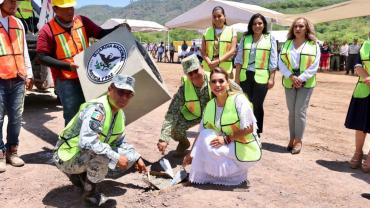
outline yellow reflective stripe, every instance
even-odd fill
[[[312,62],[313,64],[313,59],[312,58],[314,57],[310,56],[307,56],[305,67],[307,69],[310,65],[311,67]]]
[[[61,43],[65,56],[65,58],[70,58],[72,56],[71,53],[71,52],[67,43],[66,39],[63,34],[61,34],[57,36]]]
[[[6,40],[5,42],[3,35],[0,34],[0,55],[2,56],[7,54],[6,51],[5,44]]]
[[[265,50],[262,52],[261,62],[259,67],[258,65],[259,69],[264,69],[265,67],[265,65],[267,53]]]
[[[76,31],[78,35],[80,40],[81,40],[81,43],[83,47],[83,49],[86,49],[87,45],[86,47],[86,41],[84,36],[82,32],[82,28],[78,28]]]
[[[17,40],[19,48],[19,51],[22,52],[23,52],[23,41],[22,32],[20,30],[16,29]]]
[[[292,62],[290,54],[290,50],[293,46],[292,42],[294,41],[291,40],[287,41],[287,43],[286,47],[284,47],[284,49],[285,53],[283,54],[281,55],[283,55],[285,59],[282,60],[286,62],[285,65],[286,65],[288,69],[292,71],[292,66],[291,64]]]

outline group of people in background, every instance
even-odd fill
[[[173,42],[169,45],[165,45],[162,41],[158,46],[156,43],[151,43],[145,44],[147,50],[151,55],[154,59],[157,59],[157,62],[170,63],[180,63],[182,59],[193,54],[197,55],[201,60],[202,58],[200,50],[200,47],[195,44],[195,42],[194,41],[190,48],[185,41],[185,39],[181,45],[181,46],[180,50],[176,50],[175,46]],[[175,62],[174,56],[177,51],[177,59]]]
[[[349,44],[345,41],[339,42],[335,40],[331,42],[324,41],[320,46],[321,54],[319,70],[324,71],[346,71],[346,74],[349,74],[351,71],[351,75],[354,75],[354,68],[355,64],[360,58],[360,51],[361,45],[356,38]]]

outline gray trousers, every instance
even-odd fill
[[[289,121],[290,139],[297,139],[302,140],[306,124],[306,113],[310,98],[312,94],[313,90],[313,88],[303,88],[295,89],[294,88],[290,89],[285,88],[285,92],[287,105],[289,113]]]

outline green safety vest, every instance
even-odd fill
[[[360,54],[361,60],[363,67],[367,72],[370,77],[370,40],[368,40],[364,42],[360,50]],[[356,85],[353,95],[354,98],[365,98],[369,96],[370,92],[370,88],[364,83],[364,79],[361,77],[360,77]]]
[[[204,112],[203,119],[203,123],[204,127],[208,129],[212,129],[218,132],[221,132],[229,136],[233,135],[233,132],[240,130],[240,121],[238,113],[236,107],[235,100],[237,96],[246,96],[243,94],[235,94],[233,95],[229,95],[226,101],[221,117],[221,129],[217,128],[215,124],[216,102],[215,98],[208,102]],[[242,138],[246,141],[242,143],[238,141],[234,141],[235,145],[235,155],[238,160],[244,162],[248,162],[257,161],[261,159],[262,153],[260,142],[257,136],[257,139],[252,133],[247,135]],[[250,101],[249,103],[250,107],[251,105]]]
[[[29,18],[33,16],[33,10],[31,0],[21,0],[23,1],[18,1],[18,7],[21,13],[20,13],[17,11],[15,16],[18,18],[28,19]]]
[[[317,44],[313,41],[306,41],[302,47],[301,54],[300,52],[300,57],[299,70],[298,68],[300,74],[302,73],[314,63],[316,58],[317,52]],[[291,64],[292,62],[290,52],[294,44],[293,45],[293,40],[287,40],[284,44],[281,52],[280,57],[282,61],[293,74],[294,70],[292,65]],[[316,86],[316,75],[314,75],[314,76],[307,80],[304,86],[306,88],[312,88]],[[293,82],[288,78],[283,77],[283,86],[286,88],[292,88],[293,86]]]
[[[263,34],[261,38],[258,42],[256,46],[255,63],[254,62],[255,70],[255,75],[254,77],[256,82],[260,84],[267,84],[270,75],[269,70],[269,66],[271,50],[272,46],[271,42],[271,38],[270,34]],[[243,64],[241,68],[240,75],[240,82],[245,81],[247,80],[246,73],[247,70],[249,65],[250,54],[252,46],[253,40],[253,36],[251,35],[247,35],[244,40],[243,51]]]
[[[200,100],[197,94],[194,86],[192,82],[188,79],[187,75],[182,77],[182,82],[184,86],[184,100],[185,102],[180,111],[184,118],[189,121],[197,119],[201,117],[202,111],[201,107]],[[209,84],[210,74],[209,72],[205,72],[206,76],[205,80],[204,80],[207,84],[209,96],[211,99],[211,90]]]
[[[231,49],[231,47],[233,36],[233,31],[231,27],[229,26],[224,26],[224,28],[220,36],[219,43],[219,57],[221,57],[227,52]],[[209,59],[212,60],[214,59],[214,43],[216,34],[215,33],[215,29],[212,27],[208,27],[204,35],[206,53]],[[230,74],[233,68],[232,60],[231,57],[229,59],[224,61],[219,64],[219,67],[223,69],[228,73]],[[202,65],[205,71],[209,71],[210,72],[211,70],[205,60],[203,60]]]
[[[80,152],[79,142],[80,138],[79,139],[80,128],[78,128],[79,118],[80,113],[89,105],[98,103],[103,105],[105,117],[101,132],[99,134],[99,138],[100,142],[106,143],[112,146],[112,143],[116,141],[124,133],[125,129],[125,118],[122,110],[117,111],[116,116],[112,115],[111,107],[108,101],[108,97],[106,95],[91,101],[85,103],[81,105],[79,111],[68,124],[63,130],[59,137],[63,142],[59,147],[57,151],[59,158],[63,161],[67,161],[71,159]]]

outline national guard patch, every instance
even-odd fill
[[[98,121],[94,120],[90,120],[89,125],[90,129],[91,129],[96,132],[101,132],[101,123]]]
[[[102,121],[104,116],[103,115],[102,113],[98,111],[94,111],[91,116],[91,118],[97,121],[101,122]]]

